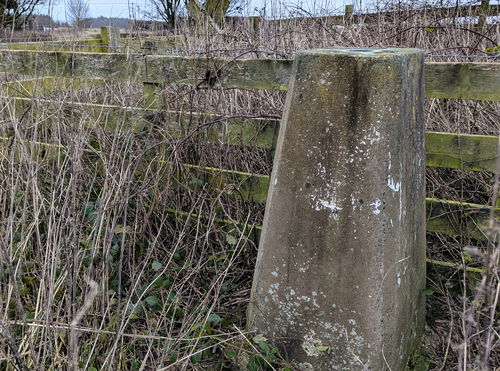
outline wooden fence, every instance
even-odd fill
[[[13,73],[32,77],[27,79],[3,84],[3,96],[12,96],[19,102],[30,102],[33,94],[43,94],[54,88],[53,79],[59,80],[59,88],[67,81],[75,80],[96,83],[100,80],[134,81],[144,83],[146,107],[126,107],[72,102],[65,102],[65,106],[82,107],[96,115],[105,110],[111,117],[121,115],[125,112],[131,115],[143,114],[145,119],[160,111],[161,97],[157,95],[164,85],[179,82],[227,88],[237,88],[287,90],[293,61],[268,59],[228,60],[154,55],[59,51],[49,51],[46,44],[43,50],[22,50],[0,49],[0,63],[5,73]],[[441,98],[496,101],[500,100],[500,63],[461,63],[431,62],[425,64],[425,98]],[[426,132],[426,166],[475,171],[495,172],[498,138],[493,136],[430,132]],[[479,228],[488,217],[490,206],[443,200],[427,199],[428,211],[427,231],[455,235],[463,234],[465,229],[475,238],[484,239],[484,233]],[[225,118],[221,116],[200,114],[206,120],[220,120],[226,124],[210,128],[205,135],[205,140],[228,144],[275,148],[280,123],[278,119]],[[243,199],[265,203],[270,178],[264,175],[236,172],[220,169],[207,168],[203,170],[208,178],[225,177],[228,182],[238,181]],[[174,123],[187,119],[192,113],[168,112],[177,116],[169,125],[173,137],[182,138],[190,133]]]
[[[392,10],[364,13],[355,13],[354,5],[346,5],[344,15],[316,17],[298,17],[277,21],[282,22],[302,20],[310,21],[314,22],[323,21],[329,24],[337,25],[354,24],[369,24],[403,22],[414,17],[429,17],[435,19],[469,17],[480,17],[480,25],[484,26],[485,22],[484,18],[490,16],[497,16],[500,11],[500,5],[490,5],[489,1],[482,1],[482,5],[433,8],[411,8],[406,9],[397,7]]]
[[[12,50],[10,45],[0,50],[0,63],[5,73],[20,74],[31,78],[2,84],[4,96],[12,96],[19,102],[28,102],[35,98],[32,94],[41,94],[55,88],[52,82],[56,79],[61,84],[72,79],[96,83],[100,80],[134,81],[144,83],[145,100],[149,102],[145,107],[126,107],[72,102],[65,102],[66,106],[83,107],[91,112],[107,111],[112,115],[143,113],[145,118],[160,111],[161,97],[156,95],[164,85],[179,82],[228,88],[287,90],[292,66],[292,60],[259,59],[233,60],[135,54],[60,51],[58,46],[55,51],[46,50],[51,46],[45,44],[42,50]],[[493,101],[500,101],[500,63],[461,63],[431,62],[425,64],[425,97]],[[432,167],[492,172],[496,170],[497,137],[492,136],[431,132],[426,132],[426,165]],[[275,148],[279,127],[279,119],[251,119],[240,118],[228,119],[221,116],[199,114],[207,120],[219,119],[223,122],[231,122],[209,130],[205,135],[205,140],[234,145],[240,145]],[[489,206],[442,200],[427,199],[429,210],[428,231],[457,235],[463,233],[463,220],[459,223],[456,215],[460,210],[468,212],[470,222],[464,225],[482,225],[483,217],[487,217]],[[267,176],[237,172],[233,174],[238,181],[245,199],[263,203],[266,199],[269,180]],[[222,172],[230,181],[232,172],[219,169],[204,169],[209,177]],[[174,124],[170,128],[174,137],[181,138],[189,133]],[[484,237],[479,229],[471,227],[471,234],[480,239]],[[177,118],[173,122],[187,119],[188,113],[176,112]],[[33,45],[35,49],[43,47]]]
[[[128,107],[72,102],[65,102],[64,107],[83,109],[97,118],[104,110],[113,122],[113,117],[140,116],[146,121],[157,113],[161,113],[161,90],[164,85],[179,82],[211,87],[288,90],[293,61],[268,59],[231,60],[136,54],[112,53],[112,37],[100,44],[95,40],[88,41],[88,45],[102,48],[97,52],[76,52],[57,46],[51,51],[46,43],[42,50],[35,44],[28,50],[17,50],[17,46],[6,46],[0,50],[0,65],[4,73],[28,76],[25,80],[2,83],[2,97],[12,97],[21,107],[35,100],[49,105],[55,102],[36,96],[39,86],[52,86],[55,78],[61,86],[71,79],[88,83],[96,83],[100,80],[134,81],[144,84],[146,107]],[[490,63],[433,63],[425,63],[425,97],[474,100],[500,101],[500,64]],[[433,132],[427,131],[425,135],[426,166],[495,173],[498,150],[498,137],[491,136]],[[202,129],[186,129],[181,123],[193,114],[183,112],[168,112],[175,118],[165,124],[174,139],[196,134],[198,139],[231,145],[255,146],[265,148],[275,148],[280,123],[278,119],[229,118],[215,115],[199,114],[200,118],[209,121],[220,121],[220,125],[212,125],[202,133]],[[485,227],[492,209],[491,205],[481,205],[463,202],[426,198],[427,231],[453,235],[466,235],[479,240],[486,239]],[[199,166],[195,164],[184,164],[185,173],[195,172],[204,176],[207,183],[236,184],[240,192],[232,196],[259,203],[265,203],[270,185],[270,176]],[[451,266],[448,262],[428,260],[432,265]],[[171,210],[179,218],[187,214],[181,210]],[[500,202],[494,210],[497,220],[500,216]],[[472,267],[460,267],[472,272],[482,271]],[[260,234],[261,226],[252,226],[252,230]],[[37,143],[43,147],[51,143]],[[220,223],[231,223],[220,219]],[[0,138],[4,142],[10,138]]]

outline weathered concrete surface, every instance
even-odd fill
[[[325,49],[299,53],[295,60],[283,123],[280,132],[254,280],[249,311],[249,329],[263,334],[272,341],[285,347],[290,359],[311,364],[315,370],[403,370],[422,329],[424,314],[425,262],[424,143],[423,110],[423,57],[420,51],[412,49],[358,50]]]

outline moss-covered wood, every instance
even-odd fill
[[[27,98],[32,97],[38,97],[58,91],[64,92],[75,91],[98,86],[106,83],[101,79],[77,78],[59,78],[47,76],[48,77],[34,78],[30,78],[19,80],[1,83],[1,92],[2,96],[17,97],[23,97]],[[59,105],[60,103],[51,100],[52,105],[56,104]]]
[[[425,95],[429,98],[447,98],[464,99],[485,100],[500,101],[500,64],[496,63],[427,63],[425,71],[426,75],[425,82]]]
[[[478,171],[496,172],[496,162],[497,148],[499,144],[498,137],[492,136],[474,135],[434,132],[426,132],[426,162],[427,166]]]
[[[427,222],[427,231],[432,232],[436,232],[454,236],[464,236],[471,237],[478,240],[483,240],[487,239],[487,227],[489,219],[491,207],[484,205],[480,205],[455,201],[451,201],[426,198]],[[500,208],[495,208],[495,217],[500,220]]]
[[[321,22],[322,24],[343,25],[347,23],[356,24],[369,24],[387,22],[392,22],[405,20],[412,17],[425,15],[436,19],[443,18],[447,18],[472,17],[482,15],[498,16],[500,9],[500,5],[491,5],[484,7],[478,5],[476,6],[466,6],[431,8],[415,9],[397,12],[398,11],[379,12],[360,14],[353,14],[348,20],[349,13],[347,7],[344,15],[337,16],[307,17],[311,22]],[[297,18],[273,20],[269,21],[277,26],[301,20],[301,17]]]
[[[102,42],[101,38],[89,38],[65,41],[56,41],[34,42],[12,43],[7,43],[0,46],[1,49],[18,50],[41,51],[76,52],[91,52],[95,53],[102,52]]]
[[[489,218],[490,206],[454,201],[426,198],[427,222],[427,231],[441,233],[454,236],[468,236],[483,241],[486,237],[486,228]],[[182,172],[177,173],[178,181],[187,180],[191,178],[199,180],[209,188],[218,193],[222,190],[228,195],[247,201],[266,203],[270,180],[269,176],[229,170],[184,164]],[[64,146],[38,142],[34,146],[36,153],[42,153],[45,159],[49,153],[52,157],[60,156],[64,151]],[[10,145],[12,138],[0,137],[0,157],[9,156],[5,151],[5,144]],[[500,219],[500,208],[495,208],[495,216]]]
[[[213,216],[202,215],[174,209],[168,209],[168,212],[176,218],[189,219],[199,222],[201,220],[212,221],[220,226],[227,232],[225,233],[233,234],[235,238],[239,239],[242,235],[257,244],[258,244],[262,230],[262,226],[248,223],[244,223],[221,218],[213,218]],[[431,266],[446,268],[455,270],[458,269],[462,269],[469,273],[484,273],[484,269],[466,266],[460,264],[428,258],[426,261]]]
[[[153,83],[182,83],[200,85],[261,89],[287,90],[292,62],[288,60],[260,59],[234,60],[178,57],[154,55],[111,53],[103,54],[98,53],[10,50],[0,50],[0,63],[3,72],[42,76],[94,77],[99,78],[139,81]],[[488,100],[500,100],[500,65],[493,63],[426,63],[426,96],[432,98],[446,98]]]
[[[427,232],[436,232],[454,236],[468,236],[480,240],[486,239],[486,228],[489,218],[490,206],[453,201],[428,198],[426,199],[427,221]],[[200,177],[200,172],[204,174],[203,178],[209,186],[215,186],[219,190],[233,184],[233,187],[227,188],[231,194],[244,200],[265,203],[270,180],[268,176],[259,175],[248,173],[231,171],[220,169],[202,167],[190,165],[185,165],[187,169],[196,170],[196,175]],[[500,219],[500,208],[495,209],[496,217]]]
[[[191,178],[195,177],[203,182],[216,192],[222,192],[246,201],[251,201],[259,203],[266,203],[269,186],[269,176],[236,171],[185,164],[183,177]]]
[[[197,140],[230,145],[239,145],[263,148],[275,148],[279,128],[279,120],[275,119],[232,117],[226,117],[214,114],[160,110],[137,107],[124,107],[109,105],[100,105],[87,103],[57,102],[45,99],[37,99],[38,104],[58,110],[62,107],[69,113],[73,109],[95,119],[88,122],[91,127],[99,126],[112,129],[120,125],[124,130],[128,128],[134,131],[140,130],[151,122],[157,123],[161,122],[162,130],[167,131],[172,138],[182,138],[188,135]],[[476,171],[495,172],[498,138],[493,136],[434,132],[427,131],[426,136],[426,166]],[[28,108],[31,104],[31,100],[27,96],[39,90],[50,89],[53,79],[42,80],[46,87],[36,80],[32,80],[3,84],[8,90],[3,92],[13,96],[18,95],[15,99],[22,107]],[[83,79],[74,84],[74,89],[100,83],[100,80],[91,80]],[[67,84],[72,80],[58,80],[58,85]],[[149,101],[144,105],[148,107],[157,103]],[[200,125],[205,127],[200,130],[196,130]]]
[[[38,98],[33,100],[25,96],[12,98],[19,107],[27,109],[33,104],[41,104],[45,109],[69,113],[74,110],[91,118],[88,123],[89,127],[99,127],[116,130],[118,123],[122,129],[135,131],[140,130],[147,125],[152,123],[158,126],[172,138],[182,138],[188,136],[195,140],[228,145],[248,146],[263,148],[275,148],[279,127],[279,120],[270,118],[255,118],[237,115],[233,116],[224,116],[206,113],[148,109],[140,107],[125,107],[113,105],[102,105],[78,102],[58,102],[48,99]],[[40,113],[40,117],[47,116],[47,111]],[[3,97],[5,102],[9,101],[10,97]],[[145,106],[149,106],[151,102],[145,102]],[[199,126],[204,128],[198,130]]]
[[[121,52],[120,30],[118,28],[109,26],[101,27],[101,31],[102,49],[103,52]]]

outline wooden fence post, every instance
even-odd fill
[[[113,53],[114,52],[116,53],[121,51],[120,32],[119,28],[114,27],[106,26],[101,28],[101,37],[103,48],[103,52]]]
[[[354,11],[354,5],[346,5],[345,8],[344,22],[347,24],[352,24]]]
[[[478,22],[476,27],[479,32],[483,31],[485,27],[487,18],[486,14],[488,13],[490,2],[489,0],[481,0],[480,8],[480,12],[481,12],[478,18]]]
[[[163,89],[163,84],[150,82],[143,82],[143,96],[144,108],[152,110],[161,108],[162,99],[161,98],[161,93]],[[157,46],[153,40],[145,40],[143,47],[143,51],[144,55],[152,55]]]
[[[255,273],[248,316],[248,328],[285,348],[290,358],[302,363],[303,369],[326,370],[383,369],[402,370],[419,340],[423,326],[425,295],[425,197],[423,54],[417,49],[388,49],[376,50],[323,49],[298,53],[294,62],[291,81],[278,141]]]

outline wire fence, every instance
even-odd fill
[[[51,51],[50,49],[55,48],[93,49],[100,50],[104,48],[110,50],[116,50],[120,52],[126,52],[130,50],[136,50],[140,51],[144,54],[149,54],[155,52],[161,52],[167,55],[191,54],[204,55],[216,54],[237,55],[245,55],[249,54],[286,57],[293,57],[296,51],[279,51],[271,50],[249,49],[194,49],[172,48],[162,48],[150,46],[142,46],[126,45],[122,46],[104,45],[71,44],[59,43],[51,43],[49,44],[44,44],[45,49],[41,48],[40,51],[46,50]],[[450,54],[440,54],[426,53],[425,58],[446,58],[475,59],[500,60],[500,54],[492,55],[472,55]],[[7,46],[13,43],[0,43],[0,47],[3,45]],[[25,45],[32,45],[34,44],[26,41]],[[21,45],[24,43],[15,43]]]

